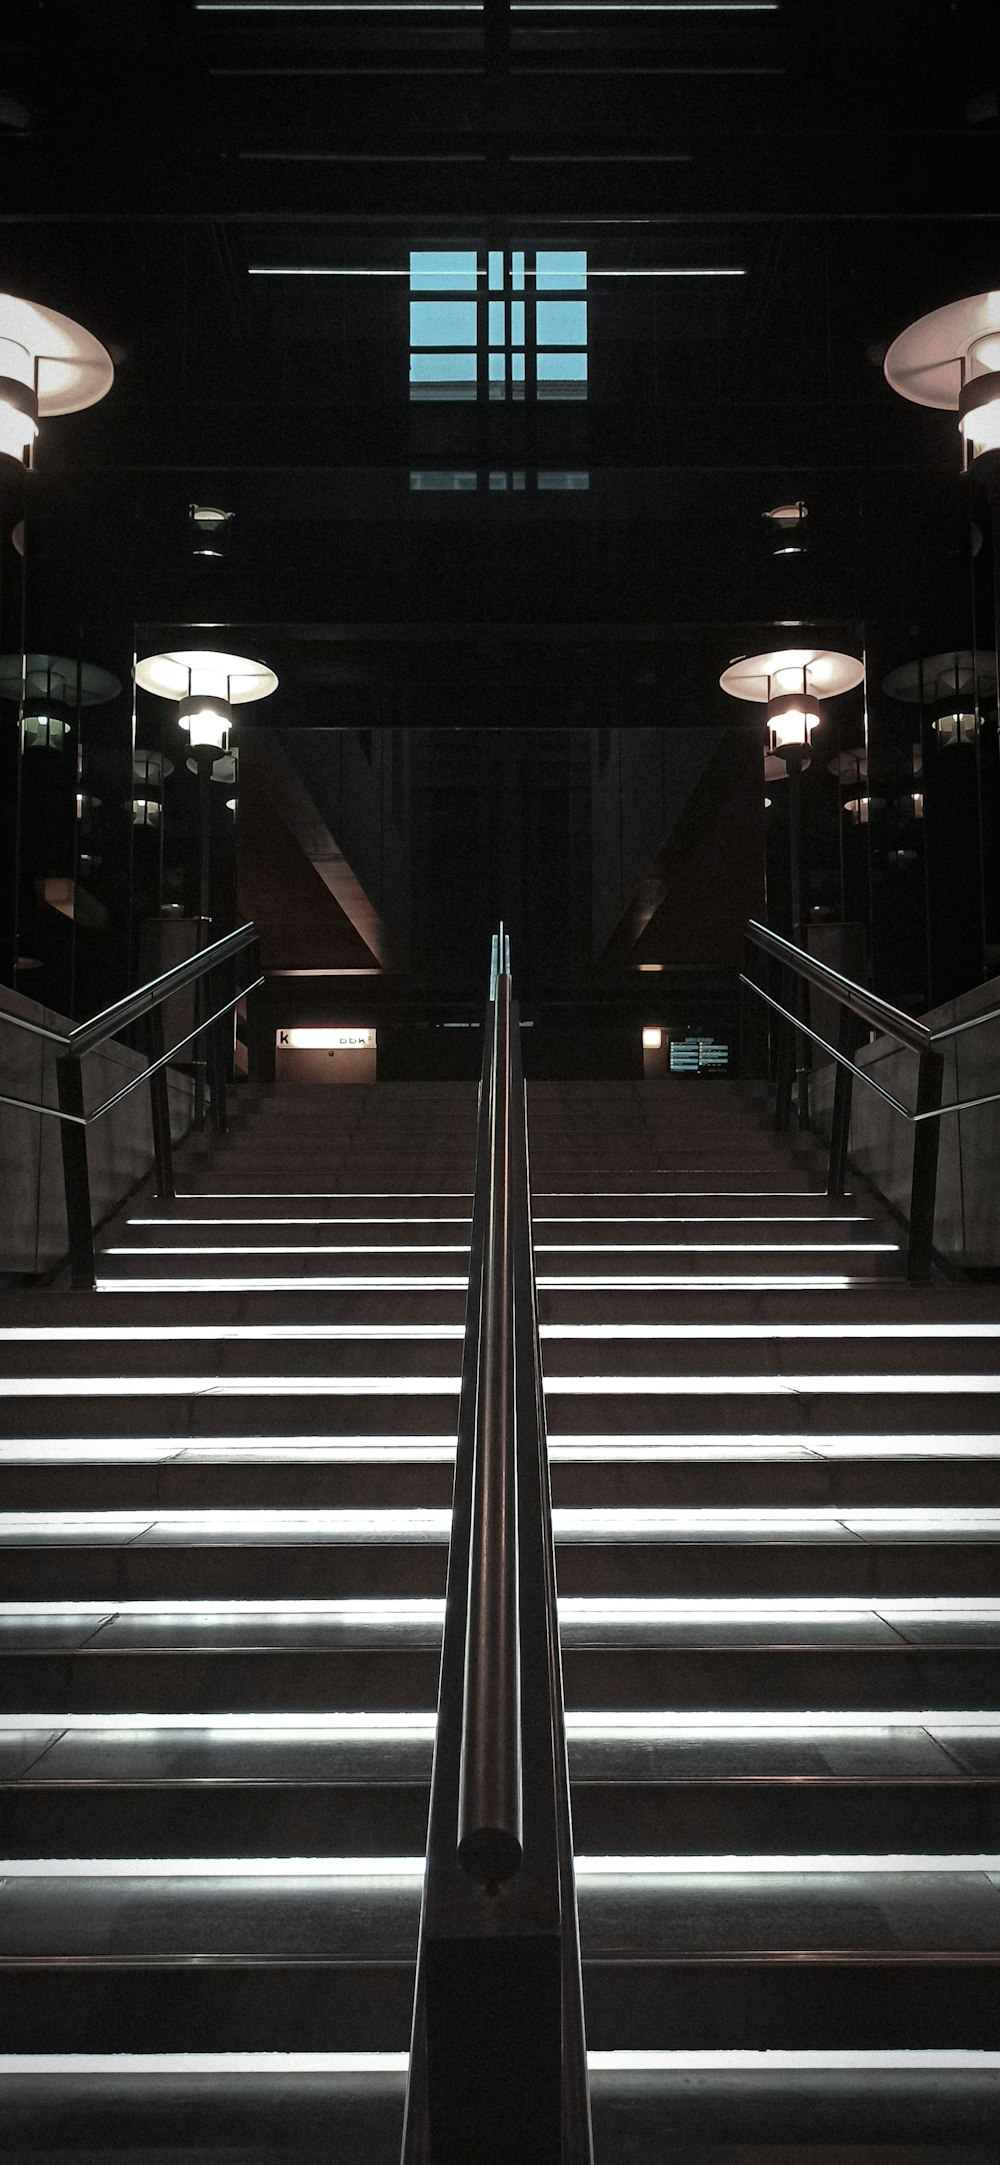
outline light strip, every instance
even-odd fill
[[[471,1214],[459,1216],[440,1216],[331,1217],[277,1216],[255,1217],[246,1216],[201,1218],[197,1217],[134,1217],[127,1220],[129,1226],[156,1227],[162,1230],[166,1226],[228,1227],[254,1225],[273,1226],[299,1225],[312,1227],[323,1226],[331,1229],[343,1225],[386,1226],[466,1225],[471,1224]]]
[[[149,1245],[141,1244],[111,1245],[101,1251],[107,1256],[191,1256],[324,1255],[392,1255],[405,1254],[464,1255],[469,1252],[469,1242],[416,1243],[395,1242],[372,1244],[349,1243],[243,1244]]]
[[[126,1324],[94,1325],[65,1324],[0,1327],[0,1343],[164,1342],[193,1341],[313,1342],[362,1340],[409,1341],[463,1341],[463,1323],[229,1323],[221,1324],[130,1325]],[[773,1339],[823,1341],[993,1340],[1000,1337],[1000,1324],[977,1322],[949,1323],[867,1323],[850,1320],[837,1324],[768,1322],[599,1324],[541,1323],[540,1338],[552,1341],[740,1342]]]
[[[767,2077],[777,2073],[808,2072],[853,2075],[860,2073],[1000,2073],[1000,2051],[951,2048],[825,2051],[821,2050],[727,2049],[702,2051],[628,2050],[587,2052],[589,2073],[609,2076],[659,2072],[667,2074],[730,2072]],[[5,2078],[23,2076],[115,2076],[119,2081],[181,2075],[203,2079],[281,2075],[369,2075],[401,2077],[409,2071],[407,2052],[353,2052],[341,2053],[251,2053],[0,2054],[0,2074]]]
[[[464,1325],[447,1323],[320,1324],[312,1323],[129,1325],[64,1325],[0,1328],[0,1342],[37,1343],[124,1343],[209,1341],[216,1344],[231,1341],[271,1342],[382,1341],[452,1341],[465,1339]]]
[[[571,1252],[583,1254],[733,1254],[875,1254],[898,1253],[898,1244],[886,1242],[800,1242],[782,1241],[760,1242],[604,1242],[563,1240],[534,1243],[536,1255]],[[108,1249],[107,1253],[159,1253],[163,1250]],[[245,1252],[289,1252],[251,1249]],[[206,1249],[205,1253],[230,1251]],[[182,1253],[199,1251],[174,1250]]]
[[[357,1396],[428,1396],[457,1394],[461,1386],[459,1377],[402,1375],[396,1376],[329,1377],[304,1375],[285,1377],[186,1375],[113,1377],[89,1376],[70,1378],[21,1376],[4,1378],[4,1390],[12,1397],[99,1397],[111,1394],[139,1397],[252,1395],[265,1397],[290,1395]]]
[[[555,1507],[552,1518],[557,1539],[577,1541],[635,1538],[659,1539],[675,1534],[698,1538],[774,1534],[786,1541],[794,1530],[804,1537],[832,1528],[874,1535],[973,1533],[986,1540],[1000,1536],[1000,1509],[984,1507],[839,1506],[830,1504],[777,1507],[766,1510],[759,1506],[617,1507]],[[228,1531],[275,1536],[297,1531],[342,1540],[371,1536],[381,1539],[446,1540],[452,1515],[449,1508],[373,1506],[333,1508],[269,1509],[200,1508],[13,1510],[0,1512],[0,1537],[12,1541],[29,1532],[84,1536],[113,1530],[124,1535],[191,1530],[219,1537]]]
[[[252,265],[248,268],[248,276],[272,278],[383,278],[409,280],[409,269],[341,266],[292,266]],[[668,279],[743,279],[747,274],[744,267],[649,267],[639,266],[602,269],[588,264],[588,281],[595,278]],[[485,277],[485,270],[480,269],[479,278]]]
[[[557,1375],[544,1378],[545,1395],[630,1396],[754,1396],[890,1394],[996,1396],[1000,1391],[1000,1374],[927,1374],[919,1373],[879,1375],[789,1375],[781,1374]],[[328,1395],[333,1396],[429,1396],[458,1394],[459,1376],[402,1375],[356,1376],[163,1375],[54,1377],[20,1376],[4,1378],[4,1389],[11,1398],[105,1397],[110,1393],[131,1397]]]
[[[864,1600],[856,1596],[726,1597],[561,1597],[559,1601],[559,1616],[566,1624],[735,1621],[768,1622],[775,1620],[816,1621],[868,1618],[899,1622],[936,1619],[1000,1621],[1000,1598],[969,1596],[922,1596]],[[185,1618],[217,1622],[229,1619],[321,1617],[332,1622],[349,1620],[368,1625],[396,1622],[442,1622],[446,1611],[444,1597],[384,1597],[229,1599],[163,1597],[157,1600],[115,1599],[108,1600],[0,1601],[0,1620],[44,1619],[67,1616]]]
[[[456,1450],[454,1438],[415,1436],[325,1438],[314,1435],[241,1436],[161,1438],[29,1438],[0,1441],[0,1466],[43,1463],[88,1464],[119,1463],[212,1464],[453,1464]],[[810,1434],[807,1439],[784,1439],[779,1436],[741,1436],[737,1442],[722,1437],[674,1437],[665,1443],[660,1436],[579,1436],[549,1438],[549,1457],[552,1464],[648,1463],[731,1464],[819,1464],[829,1461],[932,1460],[950,1463],[1000,1458],[1000,1438],[955,1436],[823,1437]]]
[[[423,1856],[312,1856],[17,1858],[0,1860],[0,1876],[7,1880],[269,1880],[392,1882],[424,1880],[425,1861]],[[826,1853],[721,1855],[703,1852],[681,1856],[631,1854],[575,1856],[574,1865],[576,1880],[627,1879],[781,1877],[827,1877],[1000,1874],[1000,1854],[884,1853]]]
[[[938,1737],[969,1735],[1000,1737],[1000,1711],[953,1709],[772,1710],[767,1708],[726,1712],[690,1709],[683,1712],[566,1711],[567,1734],[581,1741],[639,1741],[702,1738],[710,1734],[757,1741],[762,1734],[794,1740],[804,1734],[825,1733],[877,1737],[885,1731],[930,1729]],[[435,1715],[423,1711],[375,1711],[344,1711],[165,1713],[157,1711],[83,1713],[65,1711],[0,1713],[0,1734],[59,1735],[63,1732],[122,1736],[155,1735],[159,1732],[245,1737],[272,1733],[389,1741],[434,1741]]]
[[[300,1277],[289,1273],[283,1276],[252,1277],[114,1278],[98,1278],[95,1290],[101,1294],[159,1295],[200,1293],[361,1292],[382,1294],[388,1292],[467,1292],[467,1278],[417,1275],[368,1277],[313,1275]]]

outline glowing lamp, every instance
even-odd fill
[[[855,826],[868,826],[874,813],[883,807],[884,799],[865,794],[844,801],[844,810]]]
[[[144,829],[158,829],[161,821],[162,809],[159,799],[135,796],[132,800],[132,823],[134,827]]]
[[[148,656],[137,663],[134,672],[137,685],[155,696],[177,702],[179,724],[189,737],[192,753],[217,756],[228,749],[234,707],[270,696],[277,687],[278,678],[267,666],[250,658],[209,650],[178,650]]]
[[[959,399],[959,426],[962,434],[971,445],[974,455],[1000,448],[1000,371],[992,370],[973,378],[965,384]]]
[[[0,454],[23,463],[38,433],[38,401],[33,386],[7,371],[0,374]],[[9,350],[11,342],[0,339],[0,370],[9,371],[13,357]]]
[[[794,502],[777,505],[763,514],[771,540],[771,553],[776,557],[804,554],[808,547],[808,508],[801,499]]]
[[[766,712],[769,745],[772,752],[778,752],[786,747],[807,747],[815,730],[820,726],[822,715],[819,703],[813,696],[802,692],[789,692],[769,701]]]
[[[908,326],[889,347],[884,363],[887,381],[900,395],[914,403],[957,412],[959,429],[974,456],[1000,448],[1000,290],[994,289],[945,305]]]
[[[950,697],[936,704],[933,719],[934,735],[941,750],[974,743],[978,727],[978,714],[975,706],[970,699],[957,699],[953,693]]]
[[[654,1026],[644,1026],[642,1032],[642,1044],[643,1050],[660,1050],[662,1046],[662,1028]]]
[[[71,723],[60,701],[49,698],[26,704],[23,719],[23,741],[27,748],[61,750],[70,734]]]
[[[83,327],[55,311],[13,295],[0,292],[0,455],[21,464],[30,458],[42,417],[84,409],[102,399],[112,387],[114,369],[106,348]]]
[[[195,693],[181,700],[178,706],[178,722],[189,738],[192,751],[211,749],[216,752],[227,750],[233,721],[232,708],[227,698],[200,693]]]

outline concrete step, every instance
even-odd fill
[[[6,1513],[0,1525],[4,1591],[11,1600],[239,1599],[439,1596],[443,1593],[449,1519],[447,1511],[161,1512]],[[559,1511],[556,1516],[560,1592],[576,1596],[863,1596],[995,1596],[1000,1594],[1000,1513],[980,1508],[918,1512],[887,1509],[763,1511],[755,1507],[744,1511]]]
[[[86,1780],[47,1771],[45,1758],[22,1781],[0,1783],[0,1837],[5,1857],[247,1856],[420,1855],[425,1844],[429,1789],[427,1781],[383,1783],[329,1779],[227,1779],[224,1767],[213,1762],[210,1778],[185,1782],[181,1775],[138,1781],[127,1766],[116,1778],[112,1753],[91,1753]],[[891,1780],[757,1778],[749,1788],[736,1775],[709,1780],[573,1783],[574,1836],[582,1852],[609,1856],[623,1849],[654,1855],[829,1853],[970,1854],[996,1851],[1000,1831],[1000,1768],[993,1777],[946,1776]]]
[[[19,1439],[0,1444],[0,1510],[38,1510],[208,1508],[450,1507],[455,1450],[448,1438],[276,1439],[265,1434],[254,1438],[209,1438],[185,1446],[170,1438]],[[936,1436],[919,1455],[916,1439],[903,1438],[894,1456],[879,1438],[848,1439],[813,1439],[813,1443],[612,1437],[558,1440],[549,1447],[553,1500],[562,1507],[770,1508],[894,1506],[903,1482],[910,1506],[1000,1506],[1000,1444],[987,1436],[976,1449],[962,1436]]]
[[[738,2057],[665,2050],[656,2054],[591,2055],[591,2091],[597,2161],[662,2156],[662,2145],[681,2146],[694,2165],[765,2165],[777,2147],[791,2165],[908,2165],[996,2165],[994,2136],[1000,2079],[994,2055],[748,2052]],[[37,2058],[8,2059],[0,2070],[0,2099],[12,2140],[32,2144],[11,2157],[39,2159],[38,2142],[49,2144],[45,2164],[71,2155],[83,2165],[105,2165],[110,2151],[141,2165],[180,2165],[196,2144],[199,2165],[328,2165],[331,2140],[343,2160],[398,2165],[405,2083],[405,2054],[372,2056],[353,2070],[334,2054],[221,2055],[196,2051],[180,2060],[167,2055],[58,2060],[39,2069]],[[140,2123],[151,2147],[134,2147]],[[840,2142],[815,2141],[830,2133]]]

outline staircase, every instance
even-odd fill
[[[700,2165],[794,2164],[995,2165],[1000,2149],[1000,1448],[995,1431],[1000,1305],[992,1288],[906,1288],[896,1231],[861,1197],[829,1205],[810,1149],[775,1137],[751,1097],[718,1082],[530,1086],[536,1248],[553,1477],[597,2159],[647,2165],[680,2152]],[[179,1158],[186,1192],[171,1206],[138,1201],[105,1240],[98,1292],[8,1295],[0,1329],[0,1542],[2,1557],[0,2118],[11,2160],[383,2165],[398,2155],[444,1584],[474,1160],[475,1089],[381,1084],[268,1099],[213,1155]]]

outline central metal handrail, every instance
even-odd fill
[[[858,1079],[914,1130],[906,1273],[912,1282],[924,1282],[931,1276],[940,1126],[942,1118],[1000,1102],[1000,1090],[942,1103],[944,1071],[940,1045],[1000,1018],[1000,1005],[935,1030],[858,985],[765,926],[751,920],[746,931],[747,965],[740,978],[741,985],[777,1018],[779,1028],[775,1062],[778,1128],[789,1125],[797,1039],[804,1038],[827,1054],[836,1064],[827,1191],[832,1198],[844,1195],[854,1080]],[[890,1091],[855,1056],[855,1024],[862,1022],[918,1057],[916,1092],[912,1107]],[[838,1040],[835,1045],[805,1021],[800,988],[806,986],[836,1003],[839,1015]],[[759,955],[779,966],[779,991],[790,977],[795,989],[782,999],[752,975],[752,959]]]
[[[254,926],[248,922],[127,995],[89,1021],[62,1031],[0,1008],[0,1023],[59,1048],[56,1064],[57,1105],[0,1093],[0,1103],[27,1113],[56,1119],[60,1122],[71,1282],[77,1288],[94,1287],[95,1255],[87,1141],[88,1130],[140,1086],[149,1086],[157,1196],[173,1197],[172,1147],[166,1069],[179,1052],[197,1040],[204,1046],[211,1080],[210,1107],[213,1128],[220,1133],[226,1128],[226,1058],[219,1028],[242,1001],[248,1002],[263,984],[258,941]],[[82,1063],[88,1054],[101,1050],[140,1020],[146,1023],[147,1053],[146,1064],[96,1106],[85,1106]],[[245,979],[208,1013],[200,1013],[194,1027],[164,1049],[162,1011],[164,1002],[192,987],[207,1008],[217,974],[245,956],[250,960]],[[256,1041],[248,1032],[248,1057]]]
[[[593,2165],[549,1477],[531,1234],[525,1093],[506,939],[502,929],[494,943],[480,1099],[470,1268],[441,1669],[402,2156],[406,2165]]]

